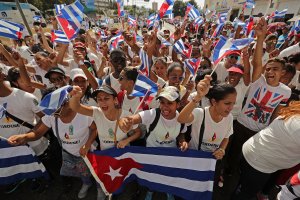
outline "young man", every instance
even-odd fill
[[[291,89],[280,82],[280,78],[285,74],[285,63],[283,60],[276,58],[270,59],[267,63],[264,72],[262,63],[263,51],[263,44],[267,31],[267,24],[264,18],[261,18],[255,29],[257,37],[257,42],[253,58],[253,65],[254,67],[252,77],[252,84],[250,85],[248,97],[240,115],[238,116],[236,125],[234,127],[234,136],[232,140],[232,145],[229,151],[228,156],[229,169],[233,172],[238,166],[242,146],[248,139],[261,130],[268,126],[271,121],[276,117],[279,110],[284,106],[285,106],[291,94]]]

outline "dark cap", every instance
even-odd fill
[[[58,73],[63,75],[64,76],[65,76],[65,72],[60,68],[59,67],[56,67],[52,68],[46,73],[44,77],[48,79],[50,78],[51,73]]]
[[[107,85],[102,85],[101,87],[97,89],[93,92],[92,96],[95,97],[97,96],[99,92],[104,92],[111,95],[115,97],[117,97],[117,92],[111,87]]]

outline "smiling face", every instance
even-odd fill
[[[237,72],[229,72],[228,79],[229,84],[233,86],[234,87],[238,84],[242,76],[243,75]]]
[[[174,86],[178,88],[183,80],[184,79],[183,75],[183,71],[181,67],[176,67],[168,74],[169,86]]]
[[[86,91],[88,86],[88,82],[85,78],[81,77],[77,77],[72,81],[72,85],[74,86],[78,86],[81,88],[83,95]]]
[[[284,71],[282,64],[280,62],[272,61],[266,65],[264,75],[266,79],[266,81],[269,85],[274,87],[278,86],[280,79],[285,73],[285,69]]]
[[[227,117],[230,113],[231,112],[236,101],[236,95],[237,97],[236,91],[235,93],[227,94],[224,98],[224,99],[217,101],[214,99],[211,100],[211,103],[214,108],[215,106],[215,110],[217,111],[217,114],[223,117]]]
[[[167,75],[167,65],[162,62],[163,61],[158,60],[155,64],[154,66],[154,70],[157,75],[162,78],[165,78]]]
[[[178,106],[178,103],[175,101],[170,101],[163,97],[162,97],[158,100],[160,101],[160,105],[161,115],[166,119],[170,120],[176,117],[176,110]]]

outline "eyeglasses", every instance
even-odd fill
[[[63,81],[64,77],[62,76],[60,76],[56,78],[50,77],[49,80],[51,83],[54,83]]]
[[[171,76],[169,79],[173,81],[179,80],[180,81],[181,81],[185,78],[182,76],[178,76],[180,77],[176,76]]]
[[[233,58],[237,60],[239,59],[239,56],[236,56],[233,55],[229,56],[232,60]]]

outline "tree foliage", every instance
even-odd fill
[[[175,1],[173,8],[173,12],[175,17],[178,16],[179,16],[183,17],[185,14],[186,7],[186,3],[182,1]]]
[[[198,5],[196,1],[194,0],[190,0],[187,2],[191,4],[197,9],[198,9]]]

